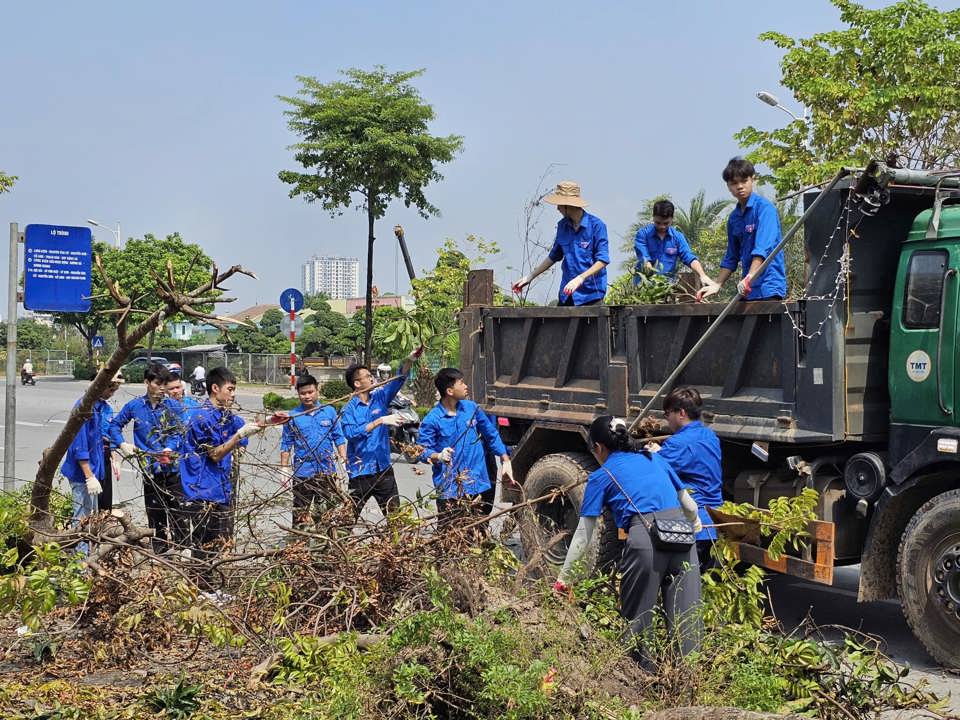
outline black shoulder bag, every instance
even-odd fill
[[[652,522],[639,511],[629,494],[625,492],[621,485],[607,468],[601,466],[628,501],[649,532],[653,544],[656,549],[668,552],[685,552],[696,543],[696,535],[693,523],[684,518],[667,518],[659,515],[660,511],[652,512],[653,518]]]

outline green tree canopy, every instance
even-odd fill
[[[336,216],[354,204],[366,211],[368,226],[365,326],[365,356],[370,356],[373,322],[372,296],[374,231],[375,221],[383,217],[391,200],[401,199],[407,207],[415,207],[424,218],[439,212],[427,199],[424,190],[428,184],[443,179],[435,167],[451,161],[462,148],[462,138],[456,135],[436,136],[429,134],[429,124],[435,117],[433,107],[425,103],[411,81],[425,71],[388,72],[382,65],[369,71],[354,68],[343,71],[344,80],[324,84],[314,77],[298,76],[301,86],[296,97],[279,97],[290,108],[285,111],[290,129],[302,139],[291,147],[295,159],[305,171],[284,170],[279,172],[280,181],[291,185],[290,197],[301,196],[308,202],[320,202],[324,209]]]
[[[11,191],[13,186],[17,180],[17,176],[8,175],[1,171],[0,172],[0,194],[6,193]]]
[[[151,271],[166,276],[168,260],[181,287],[197,283],[211,272],[212,261],[198,245],[185,242],[178,232],[161,239],[148,233],[142,239],[130,238],[122,249],[95,240],[92,251],[99,256],[109,277],[117,281],[123,293],[134,299],[134,307],[152,310],[161,305]],[[91,357],[90,340],[111,324],[111,316],[102,313],[115,307],[98,272],[94,271],[92,285],[92,311],[85,313],[55,313],[58,322],[75,327],[84,339]],[[210,308],[199,307],[201,311]],[[178,318],[168,318],[169,322]]]
[[[17,345],[18,349],[38,350],[51,348],[53,344],[54,334],[53,328],[31,319],[21,318],[17,320]],[[0,345],[5,344],[7,337],[7,323],[3,322],[0,326]]]
[[[810,111],[809,131],[804,120],[796,120],[779,129],[764,132],[749,125],[734,136],[749,151],[750,160],[766,165],[772,173],[771,181],[779,195],[832,177],[842,166],[862,166],[871,159],[892,160],[902,167],[950,167],[960,163],[960,10],[940,11],[921,0],[905,0],[874,11],[849,0],[830,0],[840,11],[845,28],[815,34],[808,38],[793,38],[779,32],[765,32],[759,37],[784,50],[781,84],[792,92],[795,100]]]

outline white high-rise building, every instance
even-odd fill
[[[358,258],[322,256],[314,256],[302,265],[301,282],[301,290],[307,295],[322,293],[331,299],[353,298],[359,296],[360,280],[360,263]]]

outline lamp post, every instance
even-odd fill
[[[105,229],[109,231],[114,235],[116,248],[120,249],[121,235],[121,228],[120,223],[118,220],[115,230],[92,219],[87,219],[87,223],[93,226]]]
[[[760,91],[756,93],[756,97],[762,102],[772,107],[779,108],[790,116],[793,120],[808,122],[805,111],[803,117],[799,117],[792,112],[787,108],[781,104],[776,96],[766,91]]]

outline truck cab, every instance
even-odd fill
[[[475,271],[468,280],[461,324],[461,365],[478,403],[501,419],[501,434],[513,450],[513,471],[524,487],[513,499],[538,497],[551,490],[571,487],[537,506],[537,521],[547,530],[574,530],[582,491],[575,483],[596,466],[585,445],[586,428],[597,414],[614,414],[634,420],[652,400],[656,420],[665,381],[683,359],[684,367],[672,386],[696,386],[704,400],[703,420],[722,440],[724,497],[760,506],[811,486],[820,492],[819,517],[831,530],[818,540],[829,552],[776,567],[821,582],[832,582],[832,565],[860,563],[860,601],[898,597],[913,632],[939,662],[960,664],[960,377],[957,314],[960,310],[960,205],[953,205],[960,190],[956,177],[873,165],[805,198],[802,239],[809,261],[804,292],[784,301],[738,302],[716,323],[724,308],[721,303],[577,307],[494,307],[492,271]],[[618,550],[615,527],[601,522],[598,564],[615,562]],[[546,547],[547,558],[559,563],[567,548],[562,540]],[[703,336],[709,337],[696,354],[686,357]]]

